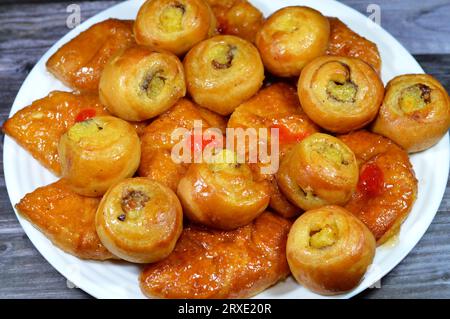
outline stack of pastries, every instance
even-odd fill
[[[423,151],[437,143],[450,127],[450,101],[447,92],[437,80],[426,74],[399,75],[385,86],[380,78],[381,60],[376,44],[358,35],[338,19],[324,16],[314,9],[301,6],[286,7],[265,18],[259,10],[245,0],[149,0],[140,8],[135,21],[111,19],[95,24],[59,49],[47,62],[47,70],[74,91],[67,92],[56,91],[22,109],[4,123],[2,130],[60,179],[25,196],[16,206],[18,212],[64,251],[80,258],[100,260],[119,259],[143,265],[140,280],[141,290],[149,297],[180,298],[244,298],[254,296],[292,274],[299,284],[319,294],[330,295],[347,292],[358,285],[374,258],[376,247],[398,233],[417,196],[418,185],[408,153]],[[208,146],[212,140],[195,138],[194,129],[196,123],[224,134],[226,128],[278,129],[280,168],[273,174],[262,173],[262,163],[241,163],[237,161],[178,163],[172,159],[171,152],[176,143],[171,133],[180,127],[191,133],[188,139],[193,149]],[[236,159],[233,150],[221,148],[213,156]]]

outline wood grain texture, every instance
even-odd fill
[[[67,16],[66,9],[71,2],[66,1],[32,0],[25,1],[9,0],[0,0],[0,123],[7,118],[14,99],[21,84],[33,66],[51,45],[69,31],[65,24]],[[446,0],[413,1],[383,0],[345,0],[344,2],[366,15],[366,8],[369,3],[378,3],[381,7],[382,26],[388,30],[413,53],[425,53],[415,56],[426,72],[436,76],[450,91],[450,1]],[[14,214],[5,188],[2,159],[0,161],[0,298],[90,298],[87,294],[78,289],[69,289],[66,280],[53,269],[37,251],[25,235]],[[412,252],[391,272],[381,282],[381,289],[368,289],[357,297],[362,298],[450,298],[450,208],[450,183],[449,183],[438,213],[427,232]],[[76,1],[81,7],[82,21],[120,1]],[[0,146],[3,151],[3,137]]]

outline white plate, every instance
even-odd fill
[[[393,268],[410,252],[426,231],[437,211],[445,190],[449,168],[449,140],[448,134],[437,145],[425,152],[412,156],[412,161],[419,183],[419,195],[411,213],[401,228],[398,242],[394,246],[378,248],[373,266],[368,272],[359,286],[352,291],[337,297],[347,298],[355,295],[375,283]],[[131,264],[112,262],[84,261],[65,253],[52,245],[50,241],[25,220],[17,216],[24,230],[34,245],[53,267],[78,287],[97,298],[143,298],[138,283],[139,267]],[[290,5],[306,5],[317,9],[327,16],[337,16],[360,34],[377,43],[383,62],[382,78],[385,83],[394,76],[407,73],[423,73],[422,68],[400,43],[380,27],[356,11],[340,3],[329,0],[316,1],[288,0],[281,1],[263,0],[251,0],[267,16],[279,8]],[[93,24],[111,17],[126,19],[134,19],[139,7],[144,1],[125,1],[100,13],[70,32],[54,45],[39,61],[24,82],[11,109],[11,115],[38,98],[44,97],[52,90],[69,90],[45,70],[45,62],[59,47]],[[40,186],[47,185],[57,179],[10,138],[5,136],[4,147],[4,170],[7,189],[12,205],[16,204],[24,195]],[[256,296],[258,298],[322,298],[301,287],[290,278]]]

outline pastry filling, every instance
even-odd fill
[[[160,24],[163,30],[170,33],[173,32],[178,32],[183,30],[183,17],[186,11],[186,7],[182,4],[176,1],[175,3],[165,8],[162,12],[159,18]]]
[[[89,119],[82,122],[77,123],[69,129],[68,133],[68,137],[72,140],[78,143],[81,139],[91,137],[101,130],[103,130],[103,127],[93,119]]]
[[[146,93],[146,94],[150,99],[154,99],[160,94],[163,89],[165,85],[166,79],[163,75],[163,73],[160,69],[159,71],[153,72],[150,73],[145,76],[141,84],[141,90]]]
[[[231,68],[237,49],[236,47],[228,44],[218,44],[211,48],[209,54],[211,58],[211,63],[214,69],[219,70]]]
[[[324,158],[328,162],[338,166],[342,165],[346,166],[350,164],[350,157],[342,151],[338,145],[331,143],[319,142],[311,145],[311,150],[317,153]]]
[[[121,205],[122,211],[126,214],[121,214],[118,218],[119,220],[124,221],[126,217],[126,215],[131,213],[138,212],[144,208],[146,204],[149,200],[149,196],[147,196],[144,192],[136,190],[129,190],[124,192],[121,199]]]
[[[309,235],[310,235],[309,245],[314,248],[317,249],[322,249],[328,247],[329,247],[335,244],[337,240],[337,232],[336,227],[327,224],[323,227],[321,227],[317,229],[313,229],[311,230]]]
[[[400,109],[405,113],[408,114],[422,109],[431,102],[431,88],[428,86],[420,83],[408,87],[402,90],[399,102]]]
[[[342,82],[334,81],[329,81],[327,85],[326,91],[329,97],[339,102],[348,103],[354,103],[356,99],[357,90],[357,86],[352,82],[347,80]]]

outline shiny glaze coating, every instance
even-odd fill
[[[88,91],[93,93],[97,93],[100,76],[105,65],[111,56],[119,50],[135,44],[134,38],[132,30],[133,21],[113,19],[108,19],[92,26],[64,45],[53,55],[49,59],[46,64],[47,68],[54,76],[73,89],[83,91]]]
[[[184,128],[193,131],[195,119],[201,121],[203,128],[218,128],[225,131],[225,122],[222,117],[198,106],[186,99],[182,99],[177,102],[175,106],[152,122],[145,130],[141,138],[141,145],[142,151],[141,160],[139,168],[139,175],[158,181],[176,191],[179,180],[183,177],[189,165],[182,163],[178,164],[173,161],[171,157],[171,152],[174,145],[179,142],[171,139],[172,131],[178,128]]]
[[[99,85],[99,94],[101,102],[106,106],[109,112],[125,120],[132,121],[140,121],[147,120],[165,112],[186,94],[186,88],[183,67],[178,58],[171,53],[159,52],[140,46],[136,46],[121,51],[109,60],[102,74]]]
[[[357,190],[345,207],[347,209],[364,222],[375,236],[378,245],[382,244],[398,232],[402,223],[406,218],[411,210],[417,195],[417,181],[407,153],[387,138],[365,131],[360,131],[339,137],[340,139],[352,149],[356,156],[361,171],[368,165],[376,165],[381,171],[383,175],[383,187],[377,196],[371,196],[359,188]]]
[[[307,115],[320,126],[332,132],[339,133],[344,133],[361,128],[368,124],[376,117],[384,96],[384,86],[378,74],[367,64],[360,59],[344,57],[323,56],[315,59],[309,63],[303,70],[298,82],[298,93],[301,104]]]
[[[232,113],[237,106],[248,99],[256,93],[262,85],[264,77],[264,68],[258,50],[249,42],[236,36],[226,35],[220,35],[201,42],[189,51],[184,60],[184,65],[188,91],[196,103],[202,106],[222,115],[228,115]]]
[[[214,35],[216,31],[216,19],[206,0],[147,0],[139,11],[134,26],[134,30],[137,43],[143,45],[163,50],[169,51],[177,55],[181,55],[185,53],[197,43]]]
[[[379,75],[381,72],[381,57],[376,44],[361,36],[352,30],[340,20],[337,18],[328,18],[330,25],[330,36],[328,48],[326,53],[327,55],[342,56],[357,58],[362,60],[373,67]]]
[[[259,50],[265,66],[271,73],[277,76],[286,77],[298,76],[303,68],[308,62],[317,57],[325,54],[328,45],[330,30],[329,22],[321,13],[309,7],[297,6],[283,8],[272,14],[264,23],[262,27],[257,34],[255,43]]]
[[[290,226],[290,222],[269,212],[265,212],[250,224],[232,231],[224,231],[212,230],[201,226],[189,225],[185,228],[172,254],[162,261],[151,265],[144,269],[140,277],[140,285],[143,292],[150,297],[173,298],[248,298],[268,288],[286,277],[289,273],[285,252],[286,239]]]
[[[290,269],[295,279],[302,285],[314,292],[325,295],[332,295],[346,292],[357,286],[374,258],[376,245],[374,237],[366,226],[357,218],[340,206],[325,206],[318,209],[307,211],[295,221],[289,233],[286,251]]]
[[[82,195],[96,197],[104,194],[110,186],[121,180],[132,176],[138,168],[141,154],[140,149],[140,140],[133,126],[121,119],[110,116],[98,116],[72,126],[61,138],[58,147],[58,153],[61,161],[62,175],[69,183],[71,188],[76,192]]]
[[[343,205],[349,200],[355,190],[358,180],[358,167],[355,156],[351,150],[346,145],[336,138],[330,135],[320,133],[316,133],[306,138],[292,149],[281,161],[280,168],[276,175],[279,186],[282,192],[292,203],[305,210],[319,208],[325,205],[332,204]]]
[[[90,259],[103,260],[113,258],[113,256],[101,243],[95,228],[95,215],[100,199],[85,197],[77,194],[71,190],[66,181],[60,180],[52,184],[38,188],[34,191],[26,195],[16,206],[17,211],[52,241],[52,243],[66,252],[83,259]]]
[[[372,128],[374,132],[390,138],[409,152],[416,152],[425,150],[436,144],[446,133],[450,127],[450,98],[444,87],[432,76],[424,74],[410,74],[396,77],[389,82],[386,88],[386,94],[378,116],[375,121]]]
[[[101,105],[96,95],[73,93],[59,91],[55,91],[50,93],[47,97],[34,101],[31,105],[22,109],[4,123],[3,130],[6,134],[13,138],[44,166],[49,169],[56,175],[61,175],[61,169],[57,147],[61,137],[74,123],[79,113],[86,109],[95,110],[97,115],[103,115],[107,114],[106,110]]]
[[[150,263],[158,261],[168,256],[172,251],[181,233],[183,225],[183,214],[180,202],[174,192],[165,186],[155,181],[145,178],[130,178],[113,185],[104,196],[97,210],[95,221],[96,229],[102,243],[115,255],[125,260],[136,263]]]

